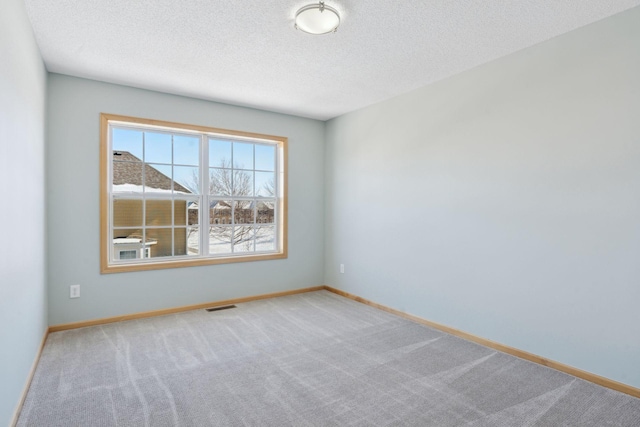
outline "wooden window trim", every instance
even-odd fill
[[[100,165],[99,169],[100,193],[100,270],[101,274],[124,272],[142,271],[210,265],[257,261],[281,259],[287,258],[288,254],[288,139],[284,137],[195,125],[103,113],[100,113]],[[110,243],[108,238],[109,234],[109,219],[108,162],[112,159],[109,155],[109,122],[118,122],[192,131],[236,137],[268,140],[277,142],[281,146],[282,154],[281,174],[282,186],[282,193],[279,199],[280,226],[279,231],[280,250],[274,253],[247,255],[239,255],[189,259],[178,259],[160,260],[153,262],[118,264],[109,264]]]

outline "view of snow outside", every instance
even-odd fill
[[[210,227],[209,238],[209,253],[217,255],[252,252],[254,251],[254,242],[253,238],[255,235],[255,251],[258,252],[275,250],[275,228],[272,224],[271,226],[261,226],[255,227],[255,231],[250,227],[236,227],[242,229],[238,233],[246,233],[249,235],[246,239],[236,242],[233,246],[233,251],[230,237],[231,227],[225,227],[230,230],[223,230],[223,227]],[[196,231],[188,233],[188,255],[199,255],[199,233]]]
[[[112,194],[144,195],[151,192],[157,197],[161,194],[168,196],[168,200],[184,200],[171,195],[201,195],[200,167],[207,167],[209,171],[209,185],[210,213],[208,241],[210,255],[255,252],[267,252],[276,250],[276,228],[274,223],[276,154],[274,145],[212,138],[208,138],[208,162],[200,162],[200,137],[180,134],[154,132],[123,128],[112,128],[112,149],[114,153],[123,152],[123,161],[113,161],[114,179]],[[173,224],[177,231],[182,228],[187,233],[186,244],[186,255],[201,255],[200,244],[200,222],[197,203],[189,202],[187,213],[187,224]],[[161,237],[157,232],[156,241],[159,247],[171,246],[171,233]],[[149,227],[130,224],[131,231],[137,235]],[[168,255],[154,253],[152,248],[151,257]],[[233,219],[231,206],[235,206]],[[115,177],[117,173],[119,179],[117,185]],[[149,220],[147,211],[147,226]]]

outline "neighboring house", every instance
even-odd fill
[[[114,191],[119,192],[118,190],[129,188],[131,192],[135,187],[142,191],[142,160],[126,151],[113,151],[113,179]],[[153,167],[148,164],[144,164],[144,179],[146,187],[155,190],[164,190],[170,192],[173,184],[174,190],[179,193],[191,194],[191,191],[184,187]]]
[[[141,160],[127,151],[113,151],[113,192],[123,194],[139,194],[141,198],[124,198],[115,200],[113,206],[114,235],[113,240],[113,259],[131,259],[168,256],[172,255],[172,241],[175,255],[187,254],[187,200],[151,199],[144,200],[146,207],[143,211],[143,188],[148,192],[169,194],[173,192],[184,194],[192,194],[189,190],[158,170],[148,164],[143,164]],[[195,222],[191,213],[189,223],[197,224],[197,211],[195,211]],[[156,228],[155,227],[174,226],[173,240],[170,228]],[[146,232],[145,240],[143,245],[143,227]],[[174,211],[172,224],[172,203]]]
[[[234,214],[235,224],[254,224],[254,215],[256,215],[255,220],[255,224],[273,224],[275,219],[274,202],[262,201],[257,202],[251,201],[235,201]],[[215,201],[211,201],[210,212],[210,218],[211,224],[230,224],[232,223],[230,202],[224,201]]]

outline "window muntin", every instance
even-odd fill
[[[130,118],[102,114],[102,163],[101,171],[102,193],[102,272],[108,272],[281,258],[286,257],[286,138]]]

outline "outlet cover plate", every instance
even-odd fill
[[[79,298],[80,296],[80,285],[71,285],[70,288],[70,298]]]

